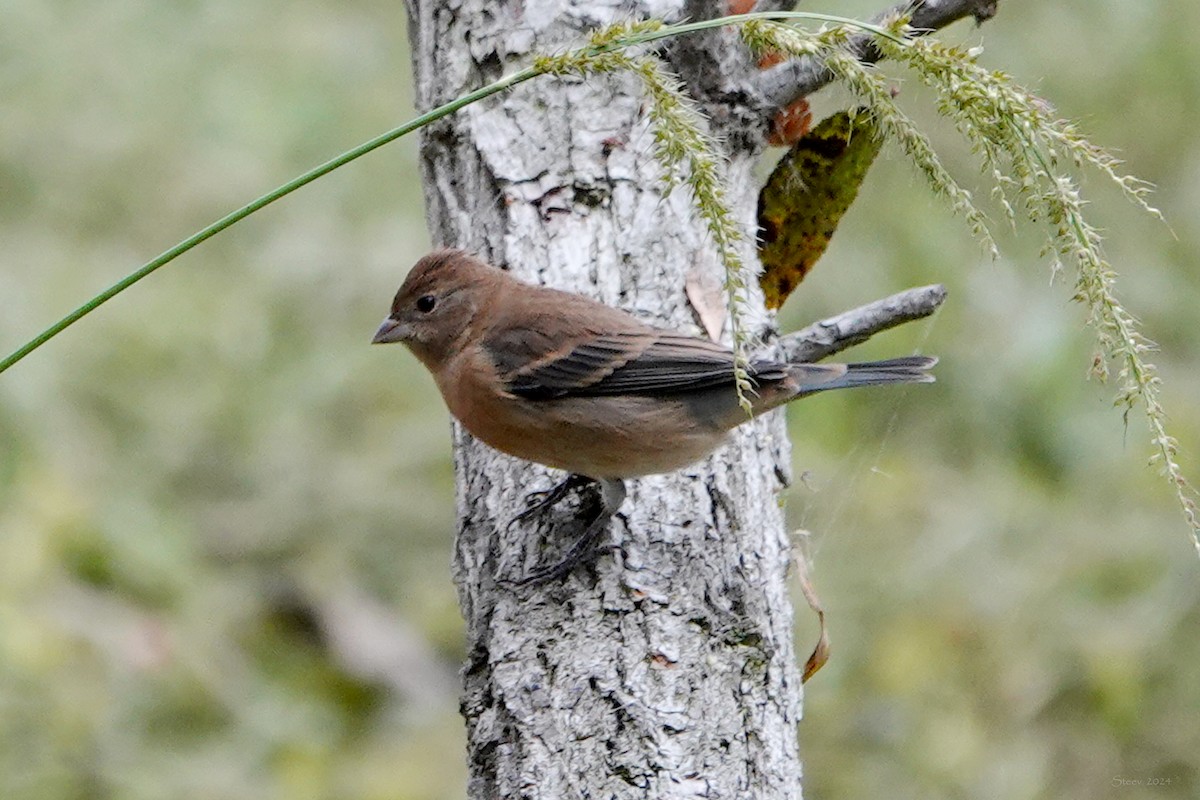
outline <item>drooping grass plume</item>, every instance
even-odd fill
[[[952,121],[980,159],[982,171],[993,179],[994,194],[1011,221],[1019,211],[1045,229],[1052,270],[1056,275],[1066,263],[1075,266],[1075,299],[1087,308],[1087,321],[1096,333],[1097,348],[1092,371],[1099,379],[1108,379],[1111,365],[1116,363],[1119,386],[1115,402],[1128,413],[1140,401],[1147,418],[1154,454],[1151,461],[1160,465],[1173,489],[1191,533],[1193,545],[1200,556],[1200,523],[1193,491],[1178,464],[1178,442],[1168,434],[1155,366],[1145,358],[1155,347],[1115,294],[1116,274],[1103,251],[1103,236],[1086,218],[1084,201],[1069,168],[1092,167],[1117,185],[1132,203],[1159,219],[1163,215],[1148,202],[1149,185],[1120,171],[1121,161],[1086,139],[1073,124],[1055,117],[1051,105],[1018,84],[1010,75],[978,65],[978,52],[915,36],[900,17],[875,31],[875,45],[889,58],[906,66],[937,93],[938,113]],[[819,58],[870,109],[883,133],[896,141],[937,193],[966,218],[977,238],[994,254],[997,250],[984,218],[970,196],[943,167],[924,136],[898,106],[881,71],[860,61],[845,47],[850,31],[836,27],[814,32],[769,20],[757,20],[744,24],[742,33],[751,47]]]

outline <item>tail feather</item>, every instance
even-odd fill
[[[932,383],[937,379],[928,371],[939,361],[935,356],[911,356],[880,361],[839,365],[795,364],[790,369],[799,384],[799,390],[795,396],[800,397],[823,391],[843,388],[900,383]]]

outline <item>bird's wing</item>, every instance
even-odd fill
[[[591,334],[562,342],[525,330],[491,338],[489,348],[509,392],[530,399],[550,399],[570,396],[655,395],[679,393],[734,384],[734,356],[729,349],[710,341],[667,331],[647,328],[639,331]],[[757,381],[783,379],[787,374],[785,365],[765,360],[755,360],[750,366],[750,376]]]

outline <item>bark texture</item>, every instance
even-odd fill
[[[788,480],[788,447],[782,416],[771,413],[742,428],[716,456],[681,473],[630,482],[628,499],[609,527],[613,552],[558,585],[516,589],[497,582],[554,557],[577,531],[568,508],[543,530],[507,523],[522,507],[522,497],[563,477],[494,452],[455,429],[459,516],[454,571],[470,639],[462,708],[468,731],[470,798],[676,798],[799,797],[800,771],[796,737],[801,691],[793,651],[787,577],[790,549],[777,494]],[[703,333],[683,291],[690,270],[721,272],[684,191],[664,197],[639,83],[629,75],[576,80],[539,80],[462,112],[426,132],[421,150],[430,227],[437,242],[470,249],[527,279],[589,295],[658,323]],[[683,0],[508,0],[413,0],[411,29],[419,104],[425,109],[497,77],[534,51],[548,52],[578,42],[587,30],[630,16],[679,17],[687,11]],[[671,56],[691,86],[721,82],[711,65],[746,60],[732,36],[716,35],[706,45],[707,61],[683,47]],[[728,166],[732,200],[750,232],[757,188],[749,172],[759,148],[744,135]],[[735,105],[717,119],[740,125]]]

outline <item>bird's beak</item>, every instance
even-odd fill
[[[383,321],[371,340],[371,344],[377,344],[392,343],[402,341],[408,338],[409,332],[406,326],[396,320],[389,317]]]

